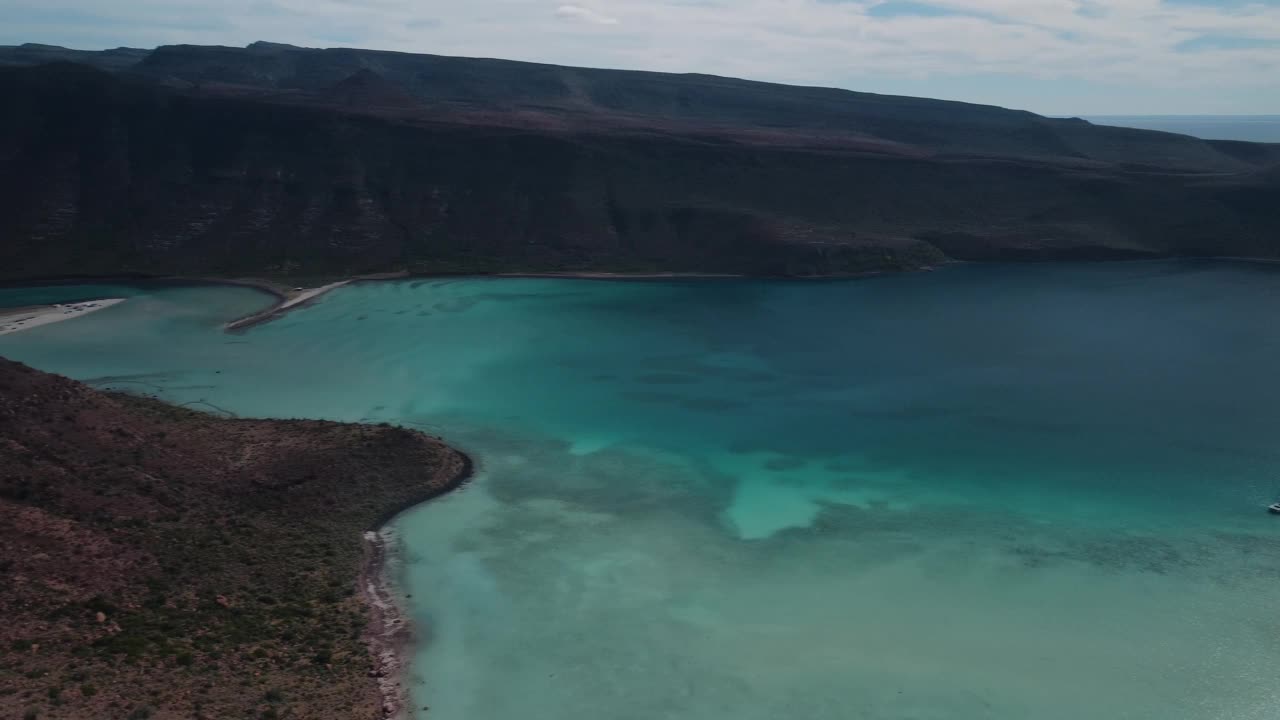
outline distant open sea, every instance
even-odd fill
[[[1206,139],[1236,140],[1260,142],[1280,142],[1280,115],[1162,115],[1140,116],[1117,115],[1113,116],[1082,116],[1094,124],[1137,128],[1184,134]]]

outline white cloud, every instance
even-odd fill
[[[1179,44],[1201,37],[1280,40],[1280,6],[1262,3],[1226,6],[1162,0],[916,0],[944,11],[927,15],[900,13],[882,17],[870,10],[882,0],[584,0],[578,5],[549,0],[137,0],[122,4],[97,0],[0,0],[0,42],[51,42],[83,47],[144,46],[176,42],[242,44],[259,39],[313,46],[357,46],[432,53],[511,58],[565,64],[728,75],[783,82],[930,95],[1013,106],[1054,113],[1280,113],[1280,48],[1259,45],[1231,48],[1210,43],[1193,53],[1180,51]],[[591,26],[610,29],[607,33],[582,31]]]
[[[618,19],[604,15],[592,9],[576,5],[561,5],[556,10],[557,17],[567,20],[598,25],[619,25]]]

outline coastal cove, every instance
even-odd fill
[[[352,283],[315,298],[307,308],[231,334],[224,325],[263,310],[260,290],[209,284],[110,284],[3,289],[0,305],[37,305],[95,296],[127,299],[90,317],[0,336],[0,355],[101,388],[153,394],[174,404],[243,417],[292,417],[404,425],[438,435],[476,460],[476,473],[466,487],[397,516],[402,599],[420,633],[406,679],[416,706],[438,720],[607,718],[1074,718],[1269,719],[1280,705],[1273,669],[1280,660],[1280,632],[1272,608],[1280,566],[1280,525],[1262,511],[1279,494],[1280,336],[1280,267],[1242,262],[1162,261],[1107,264],[949,266],[935,272],[818,283],[745,279],[590,282],[552,278],[445,278]]]

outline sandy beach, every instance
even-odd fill
[[[110,298],[66,304],[59,304],[13,308],[0,308],[0,335],[18,332],[40,326],[77,318],[106,308],[124,302],[124,298]]]

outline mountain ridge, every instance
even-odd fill
[[[758,275],[833,275],[917,267],[951,259],[1031,259],[1280,254],[1280,144],[1242,143],[1104,126],[983,105],[770,84],[713,76],[606,70],[390,52],[255,44],[247,48],[164,45],[121,69],[117,55],[87,57],[100,71],[31,63],[32,49],[0,48],[0,93],[11,101],[0,117],[0,156],[10,159],[0,177],[0,232],[16,241],[0,253],[3,278],[77,274],[299,273],[621,271],[727,272]]]

